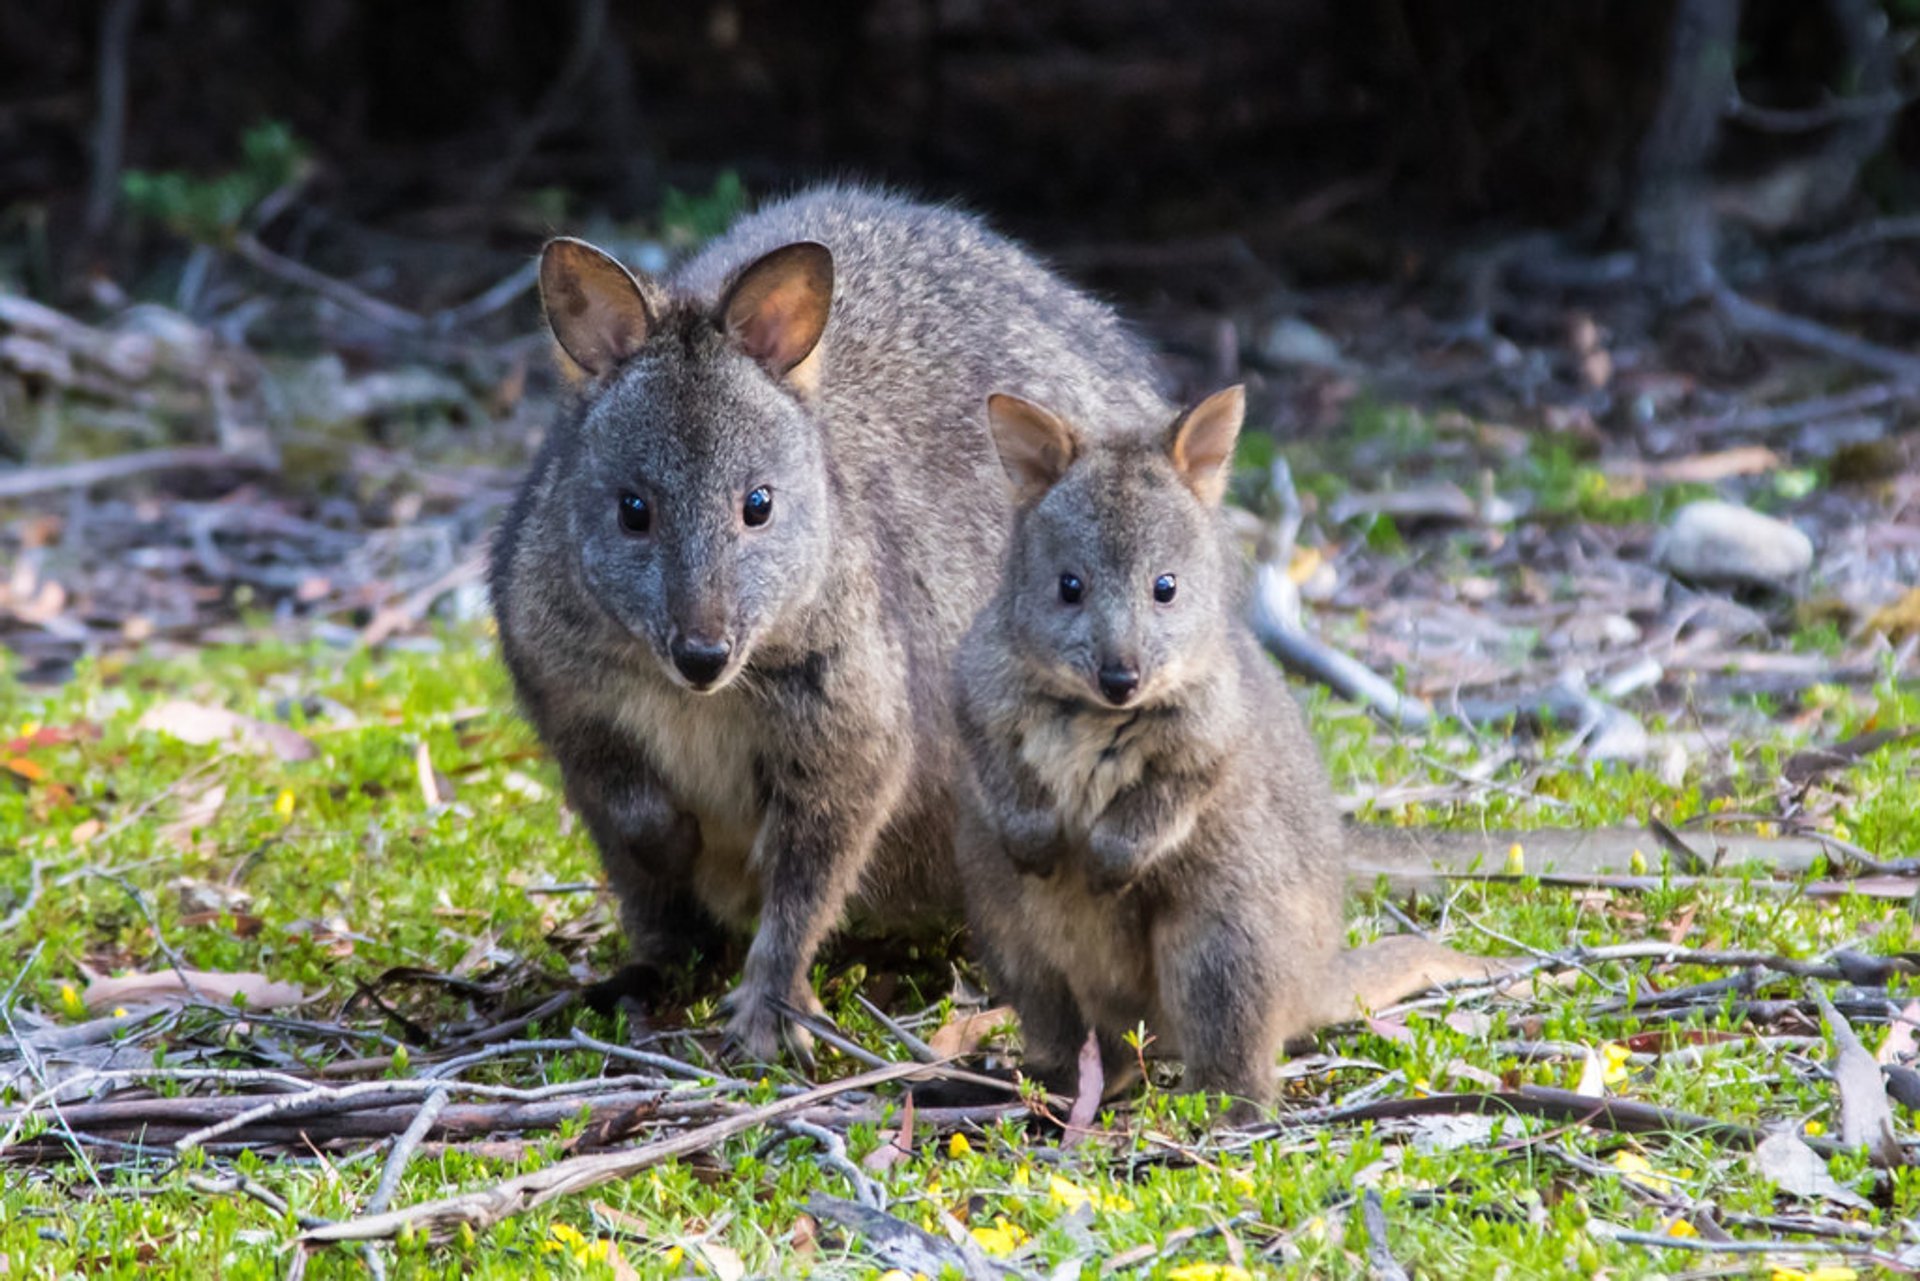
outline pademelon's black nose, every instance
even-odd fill
[[[715,641],[678,637],[670,643],[671,657],[675,666],[688,683],[697,689],[703,689],[712,684],[725,668],[731,652],[731,644],[725,640]]]
[[[1098,684],[1104,696],[1115,705],[1124,704],[1140,686],[1139,672],[1131,668],[1121,667],[1102,667],[1098,675]]]

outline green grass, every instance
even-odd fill
[[[101,659],[50,693],[0,680],[0,742],[46,728],[84,730],[70,741],[6,751],[0,762],[0,917],[23,899],[36,862],[48,887],[3,947],[18,1008],[66,1018],[84,968],[159,967],[146,909],[188,964],[206,970],[263,973],[321,995],[308,1014],[330,1018],[356,985],[400,965],[485,977],[505,966],[526,993],[607,972],[619,958],[604,908],[589,895],[529,896],[525,887],[597,875],[587,838],[564,820],[556,775],[515,713],[489,640],[478,632],[443,635],[433,652],[352,653],[261,644],[166,660]],[[1511,1118],[1462,1146],[1434,1145],[1441,1132],[1354,1126],[1171,1162],[1206,1134],[1199,1101],[1153,1089],[1117,1117],[1114,1142],[1062,1150],[1007,1125],[969,1133],[963,1146],[923,1131],[912,1157],[875,1177],[910,1223],[948,1211],[1036,1276],[1067,1259],[1105,1256],[1202,1228],[1134,1275],[1220,1278],[1241,1245],[1254,1272],[1363,1277],[1368,1270],[1356,1188],[1380,1190],[1396,1256],[1425,1276],[1663,1275],[1704,1260],[1601,1239],[1589,1223],[1666,1232],[1663,1186],[1732,1213],[1786,1210],[1740,1154],[1680,1136],[1620,1136]],[[792,1253],[810,1192],[851,1195],[843,1176],[816,1167],[809,1143],[751,1134],[724,1146],[716,1163],[674,1165],[558,1202],[452,1247],[403,1244],[389,1258],[393,1276],[610,1276],[596,1201],[645,1225],[618,1242],[623,1259],[645,1277],[698,1275],[692,1243],[707,1232],[756,1274],[876,1275],[870,1256],[822,1228],[809,1255]],[[192,1191],[181,1170],[147,1181],[72,1165],[0,1168],[0,1254],[11,1276],[244,1277],[282,1275],[295,1225],[250,1200]],[[1540,950],[1648,938],[1692,912],[1689,945],[1814,953],[1851,941],[1877,953],[1915,947],[1904,903],[1767,896],[1736,879],[1639,895],[1580,894],[1525,882],[1462,885],[1447,900],[1399,904],[1468,949],[1509,951],[1503,937]],[[1473,1076],[1570,1087],[1580,1064],[1520,1062],[1495,1048],[1510,1038],[1614,1044],[1646,1025],[1590,1012],[1604,992],[1594,976],[1539,999],[1449,1021],[1446,1010],[1320,1038],[1323,1052],[1363,1062],[1332,1077],[1335,1094],[1383,1081],[1385,1097],[1480,1086]],[[1837,1127],[1833,1087],[1802,1068],[1826,1053],[1743,1041],[1716,1047],[1697,1064],[1627,1062],[1611,1089],[1630,1098],[1732,1120]],[[1384,809],[1375,821],[1497,826],[1640,821],[1652,809],[1679,820],[1702,809],[1699,775],[1670,787],[1648,771],[1568,763],[1529,796],[1485,789],[1470,804]],[[1342,788],[1447,781],[1474,759],[1469,739],[1447,733],[1397,742],[1316,694],[1308,698],[1331,768]],[[1919,757],[1903,744],[1862,761],[1820,794],[1832,824],[1885,859],[1920,853]],[[1792,738],[1744,745],[1730,809],[1767,805],[1779,761],[1797,743],[1920,720],[1920,695],[1886,686],[1816,693]],[[135,728],[153,705],[180,697],[275,721],[289,714],[320,750],[311,761],[221,753]],[[239,1164],[301,1214],[347,1217],[366,1201],[383,1164],[380,1151]],[[473,1188],[557,1160],[566,1129],[509,1161],[450,1150],[414,1160],[397,1205]],[[874,976],[858,958],[824,962],[814,978],[835,1018],[877,1053],[900,1052],[852,998]],[[273,1027],[239,1012],[194,1015],[198,1044],[225,1044],[232,1064]],[[1920,1213],[1920,1178],[1888,1178],[1863,1221],[1889,1228]],[[426,1023],[458,1016],[461,1003],[429,986],[387,989],[402,1014]],[[944,958],[927,956],[891,1002],[905,1012],[944,996]],[[597,1075],[600,1057],[582,1052],[541,1058],[541,1081]],[[429,806],[418,779],[420,744],[457,791],[452,805]],[[403,1030],[361,1009],[359,1054],[384,1053]],[[315,1257],[309,1276],[357,1276],[364,1265],[341,1252]],[[507,1059],[470,1078],[528,1083],[533,1059]],[[1840,1158],[1835,1177],[1868,1187],[1862,1163]],[[848,1140],[856,1160],[881,1140],[869,1125]],[[1610,964],[1596,978],[1624,991],[1635,972]],[[617,1038],[613,1022],[581,1013],[578,1026]],[[710,991],[696,993],[689,1018],[714,1018]],[[857,1066],[828,1050],[820,1069],[838,1076]],[[1617,1162],[1638,1156],[1651,1167],[1636,1183]],[[1718,971],[1680,969],[1663,983],[1718,977]],[[1356,908],[1356,939],[1383,925]]]

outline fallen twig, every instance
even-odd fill
[[[574,1157],[487,1188],[378,1215],[357,1218],[302,1234],[302,1243],[327,1244],[350,1241],[389,1239],[407,1231],[422,1232],[435,1242],[450,1239],[461,1224],[479,1230],[563,1196],[637,1173],[658,1164],[710,1148],[748,1130],[785,1119],[836,1096],[923,1074],[941,1074],[939,1066],[906,1062],[829,1083],[679,1134],[628,1149]]]
[[[262,455],[235,452],[213,447],[181,447],[132,452],[89,461],[53,466],[21,468],[0,473],[0,500],[78,489],[156,472],[230,472],[253,473],[277,471],[278,462]]]

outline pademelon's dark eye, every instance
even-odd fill
[[[651,510],[646,500],[638,495],[629,492],[620,495],[618,506],[619,521],[622,529],[631,534],[645,534],[650,530]]]
[[[748,527],[757,527],[765,524],[770,517],[773,503],[772,495],[769,488],[762,486],[754,489],[747,494],[743,507],[743,520]]]
[[[1153,585],[1153,597],[1156,602],[1164,604],[1172,601],[1175,597],[1177,584],[1175,576],[1171,574],[1163,574],[1156,578]]]
[[[1068,604],[1078,604],[1082,599],[1085,586],[1079,577],[1070,573],[1061,575],[1059,582],[1059,594],[1062,601]]]

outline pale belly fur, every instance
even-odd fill
[[[756,793],[754,762],[755,725],[752,711],[736,693],[725,690],[700,699],[649,684],[628,688],[620,705],[619,724],[642,743],[647,755],[677,802],[700,823],[701,843],[690,885],[697,899],[721,922],[743,928],[751,926],[760,906],[759,873],[753,856],[763,819]]]

